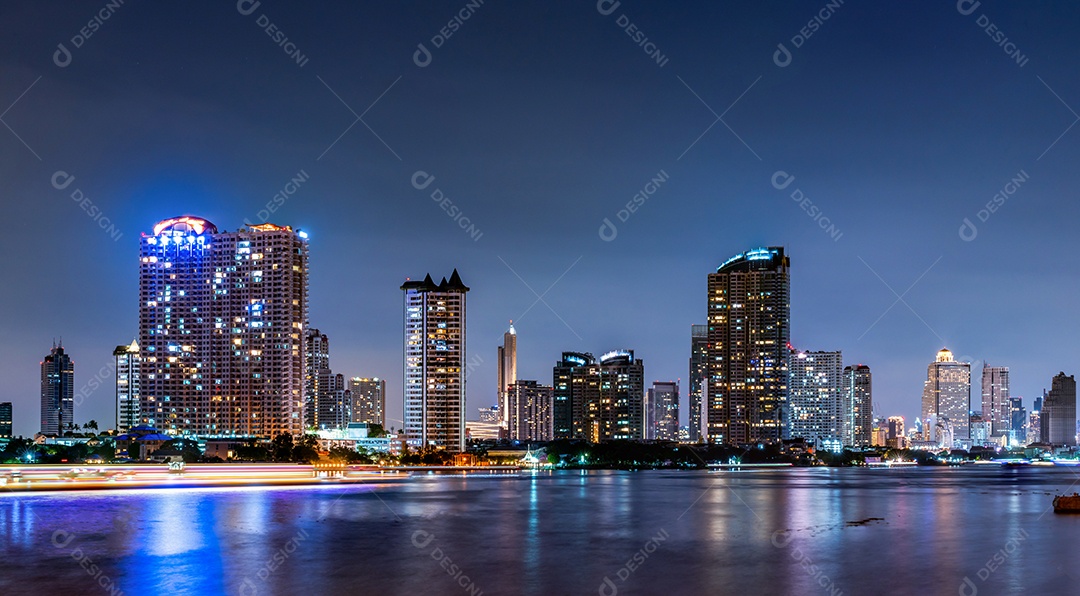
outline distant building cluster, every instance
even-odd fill
[[[1076,445],[1076,380],[1060,372],[1029,412],[1010,391],[1008,366],[982,366],[981,403],[971,403],[971,366],[943,348],[927,368],[919,417],[909,426],[902,417],[875,418],[871,368],[865,364],[844,364],[842,351],[798,350],[791,345],[790,260],[783,247],[766,247],[735,254],[706,276],[706,323],[690,325],[687,427],[680,427],[681,382],[658,380],[646,388],[644,362],[629,348],[596,355],[567,350],[554,365],[550,384],[518,374],[518,333],[511,321],[496,352],[497,388],[476,421],[466,422],[466,377],[472,365],[466,354],[466,287],[456,269],[437,284],[431,277],[403,282],[403,440],[414,448],[465,451],[468,438],[539,442],[557,439],[684,441],[745,445],[800,440],[815,449],[838,451],[845,447],[954,448],[1041,443],[1056,446]],[[335,374],[330,364],[330,338],[308,321],[308,244],[305,232],[267,223],[222,232],[204,218],[182,216],[161,221],[139,239],[139,326],[136,339],[114,349],[116,431],[128,435],[138,429],[160,429],[160,435],[237,442],[313,431],[327,441],[386,426],[386,379]],[[61,345],[55,345],[41,362],[41,434],[55,437],[74,429],[74,363]],[[0,403],[0,439],[12,436],[11,403]]]

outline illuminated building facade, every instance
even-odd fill
[[[74,363],[61,346],[54,345],[49,353],[40,364],[41,434],[49,436],[59,436],[66,430],[72,429],[74,422],[73,416],[74,398]]]
[[[500,414],[500,420],[504,425],[509,421],[505,417],[509,415],[509,389],[517,380],[517,341],[516,332],[511,321],[509,329],[504,333],[503,346],[498,346],[497,363],[497,382],[498,410]]]
[[[841,444],[843,431],[843,372],[842,355],[840,351],[815,351],[803,352],[792,350],[789,361],[790,375],[788,405],[790,432],[791,438],[803,438],[809,444],[817,448]]]
[[[122,434],[140,424],[141,409],[140,398],[140,366],[141,360],[140,349],[136,340],[130,344],[117,346],[113,352],[115,363],[115,392],[116,416],[115,427],[117,432]]]
[[[1072,375],[1067,376],[1062,372],[1053,377],[1050,391],[1046,395],[1042,405],[1041,422],[1043,428],[1044,442],[1057,446],[1076,446],[1076,382]]]
[[[679,439],[679,386],[677,382],[664,382],[656,381],[648,391],[646,401],[646,439],[675,441]]]
[[[843,416],[842,436],[843,444],[848,446],[863,447],[871,444],[871,432],[873,423],[872,382],[872,374],[869,366],[862,364],[844,367],[843,376],[842,412]]]
[[[186,215],[162,221],[140,239],[140,329],[138,339],[142,352],[140,381],[142,421],[172,436],[222,437],[273,437],[282,433],[298,434],[303,431],[304,341],[308,309],[308,246],[306,233],[273,224],[250,225],[233,232],[220,232],[210,221]]]
[[[952,448],[955,441],[970,440],[970,363],[955,361],[951,352],[947,349],[943,349],[938,352],[935,362],[929,365],[922,400],[922,416],[926,429],[927,440],[938,441],[943,447]]]
[[[0,402],[0,439],[10,439],[13,435],[13,411],[11,402]]]
[[[782,246],[754,249],[730,258],[708,277],[707,345],[706,356],[708,370],[706,439],[711,442],[737,445],[758,442],[776,442],[784,438],[788,389],[788,345],[790,340],[789,261]]]
[[[317,329],[307,329],[305,336],[305,379],[304,402],[304,424],[306,428],[320,430],[344,429],[352,421],[350,395],[342,375],[333,373],[330,364],[330,349],[328,337]]]
[[[645,439],[645,402],[643,361],[635,358],[633,350],[616,350],[602,355],[598,360],[588,353],[564,352],[562,360],[553,368],[553,385],[555,404],[555,438],[575,438],[596,442],[615,439]]]
[[[691,325],[691,354],[689,362],[689,385],[688,440],[695,443],[701,439],[702,431],[703,396],[708,377],[707,357],[708,337],[708,325],[696,325]]]
[[[981,418],[988,428],[990,437],[1000,437],[1008,434],[1011,427],[1009,376],[1009,367],[997,367],[985,365],[982,372],[982,385]]]
[[[416,447],[433,447],[461,453],[465,448],[466,295],[468,290],[455,268],[450,278],[435,284],[429,274],[423,281],[406,281],[401,287],[404,293],[404,420],[406,439]]]
[[[1009,445],[1019,445],[1026,444],[1028,439],[1027,434],[1027,421],[1028,423],[1026,408],[1022,405],[1023,401],[1022,397],[1010,397],[1010,420]]]
[[[554,435],[556,439],[574,438],[574,420],[582,415],[586,391],[599,391],[586,388],[599,382],[594,376],[586,375],[584,367],[595,365],[596,361],[591,353],[563,352],[561,358],[553,368],[553,417]]]
[[[386,402],[386,379],[353,377],[349,381],[349,389],[352,402],[352,422],[372,424],[378,424],[386,428],[385,422]]]
[[[539,385],[537,381],[527,380],[517,380],[509,386],[508,408],[506,417],[509,440],[526,441],[549,441],[554,438],[553,425],[553,388],[549,386]]]

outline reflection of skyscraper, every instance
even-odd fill
[[[433,447],[459,452],[465,449],[465,375],[466,349],[466,294],[469,290],[455,269],[450,278],[435,285],[429,274],[423,281],[407,281],[400,287],[404,292],[404,419],[407,440],[416,446]]]
[[[842,411],[844,419],[843,424],[843,444],[851,446],[866,446],[871,444],[871,435],[873,422],[872,407],[872,376],[870,368],[866,365],[859,364],[845,367],[843,373]]]
[[[708,373],[707,440],[735,444],[778,441],[784,437],[783,423],[788,392],[788,345],[790,337],[789,272],[790,263],[781,246],[755,249],[735,256],[722,263],[708,278],[707,312],[708,334],[707,359]]]
[[[235,232],[219,232],[213,224],[201,218],[185,216],[161,221],[140,240],[140,326],[138,342],[143,354],[140,379],[142,421],[171,435],[269,437],[284,433],[298,434],[303,430],[304,334],[307,324],[308,245],[306,233],[270,223],[243,227]]]
[[[1011,426],[1009,376],[1009,367],[994,367],[987,365],[983,367],[982,378],[982,388],[981,417],[984,423],[989,424],[990,437],[999,437],[1007,434]]]
[[[708,325],[691,325],[691,352],[689,364],[689,423],[688,430],[690,442],[696,442],[701,438],[703,390],[707,382],[708,374],[707,363]]]
[[[49,355],[45,356],[40,366],[41,372],[41,435],[57,436],[72,428],[73,422],[74,391],[73,362],[61,346],[54,345]]]
[[[497,368],[497,389],[498,403],[501,419],[505,423],[507,419],[509,408],[508,388],[517,381],[517,371],[516,332],[511,321],[509,329],[504,334],[503,345],[498,347]]]
[[[791,438],[803,438],[811,445],[820,448],[836,446],[842,439],[843,415],[843,368],[841,351],[799,352],[792,350],[789,365],[790,375],[788,405],[790,434]]]
[[[928,366],[928,376],[924,386],[922,405],[923,422],[928,426],[928,440],[943,441],[943,446],[952,448],[947,438],[950,433],[954,441],[969,439],[970,393],[970,364],[955,361],[951,352],[945,348],[938,352],[935,362]]]
[[[679,423],[679,387],[677,382],[664,382],[656,381],[648,391],[646,402],[647,425],[645,438],[674,441],[678,439]]]
[[[1064,445],[1071,446],[1076,445],[1076,383],[1073,376],[1067,376],[1062,371],[1052,379],[1051,389],[1044,400],[1041,415],[1041,421],[1044,431],[1044,440],[1053,445]]]
[[[134,341],[129,345],[117,346],[114,351],[115,365],[116,409],[116,432],[125,433],[131,428],[139,425],[140,417],[140,407],[139,390],[141,354],[138,343]]]

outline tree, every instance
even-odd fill
[[[292,461],[294,448],[294,444],[292,435],[287,433],[282,433],[273,438],[270,449],[270,455],[273,461],[282,462]]]
[[[317,436],[310,434],[306,434],[301,436],[299,440],[294,446],[292,452],[291,461],[302,463],[312,463],[320,458],[317,449]]]
[[[368,437],[372,438],[376,438],[384,436],[388,433],[381,424],[368,423]]]
[[[90,429],[96,431],[100,430],[98,424],[95,420],[91,420],[85,424],[83,428]]]

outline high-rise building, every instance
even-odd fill
[[[789,361],[788,405],[790,437],[805,439],[807,443],[818,448],[834,448],[839,446],[843,439],[843,395],[844,385],[842,355],[840,351],[817,351],[803,352],[791,350]]]
[[[580,416],[582,411],[581,405],[585,398],[587,382],[589,378],[580,368],[595,365],[595,359],[591,353],[563,352],[561,358],[553,368],[553,419],[554,435],[556,439],[575,438],[574,421],[576,416]]]
[[[734,444],[778,441],[784,438],[788,388],[788,346],[790,338],[789,260],[781,246],[755,249],[731,257],[708,276],[707,322],[708,326],[707,364],[708,368],[707,441]]]
[[[140,253],[140,329],[137,341],[142,350],[140,382],[142,421],[172,436],[226,437],[272,437],[282,433],[299,434],[303,431],[304,344],[308,307],[308,246],[306,233],[270,223],[243,227],[234,232],[221,232],[208,220],[184,215],[156,223],[151,234],[142,234]]]
[[[704,390],[707,384],[708,375],[707,360],[708,336],[708,325],[701,325],[693,324],[691,328],[691,339],[689,367],[689,390],[688,434],[690,442],[696,442],[700,440],[702,427],[702,405]]]
[[[502,422],[506,424],[509,410],[509,387],[517,381],[517,342],[516,331],[511,320],[509,328],[504,334],[503,345],[498,346],[497,363],[497,391],[499,411],[503,418]]]
[[[947,438],[951,435],[953,441],[957,441],[970,439],[969,421],[970,411],[970,363],[955,361],[951,352],[944,348],[938,352],[935,362],[929,365],[922,400],[922,415],[924,423],[927,427],[927,440],[939,441],[944,447],[951,448],[954,444]]]
[[[385,413],[386,380],[376,377],[370,378],[352,377],[348,383],[352,401],[352,422],[375,424],[385,427],[386,420]]]
[[[469,290],[455,269],[449,279],[436,285],[429,274],[423,281],[407,281],[400,287],[404,292],[404,421],[407,440],[417,447],[433,447],[455,452],[465,451],[465,435],[466,294]]]
[[[139,425],[141,413],[140,394],[140,369],[141,357],[138,342],[133,340],[131,344],[117,346],[114,351],[115,367],[115,394],[116,414],[115,426],[117,433],[125,433],[132,428]]]
[[[1009,401],[1010,403],[1010,418],[1009,445],[1017,445],[1026,443],[1027,439],[1027,415],[1026,410],[1022,404],[1023,400],[1022,397],[1011,397]]]
[[[61,346],[54,345],[49,353],[40,364],[41,376],[41,428],[41,434],[49,436],[58,436],[73,428],[74,386],[74,364],[70,357]]]
[[[981,417],[984,423],[988,425],[990,437],[1000,437],[1008,434],[1011,426],[1009,376],[1009,368],[984,365],[982,375],[982,388]]]
[[[1061,372],[1052,379],[1051,389],[1046,395],[1042,405],[1041,422],[1043,428],[1044,441],[1056,446],[1076,446],[1076,382],[1072,375],[1067,376]]]
[[[348,419],[341,420],[341,413],[337,403],[337,381],[330,365],[330,349],[328,337],[315,328],[308,328],[305,333],[305,378],[304,401],[304,428],[321,430],[343,428]]]
[[[11,402],[0,402],[0,438],[10,439],[13,435],[13,410]]]
[[[1046,393],[1044,389],[1044,396],[1035,398],[1032,411],[1029,415],[1028,422],[1028,435],[1027,440],[1028,444],[1038,442],[1045,443],[1047,439],[1044,433],[1041,421],[1041,413]]]
[[[510,440],[527,441],[549,441],[554,438],[553,427],[553,388],[549,386],[539,385],[537,381],[520,379],[509,385],[509,395],[508,408],[506,414],[507,428]]]
[[[647,393],[646,404],[646,438],[660,440],[675,441],[679,440],[679,386],[677,382],[667,382],[655,381]]]
[[[862,364],[843,367],[842,410],[843,421],[842,428],[842,440],[844,445],[859,447],[871,445],[871,435],[873,423],[872,376],[869,366]]]
[[[614,439],[644,439],[645,435],[643,361],[635,358],[632,350],[617,350],[605,354],[597,360],[587,353],[564,352],[562,360],[553,368],[553,382],[555,405],[555,438],[577,438],[595,442]],[[569,429],[564,426],[568,421]]]

